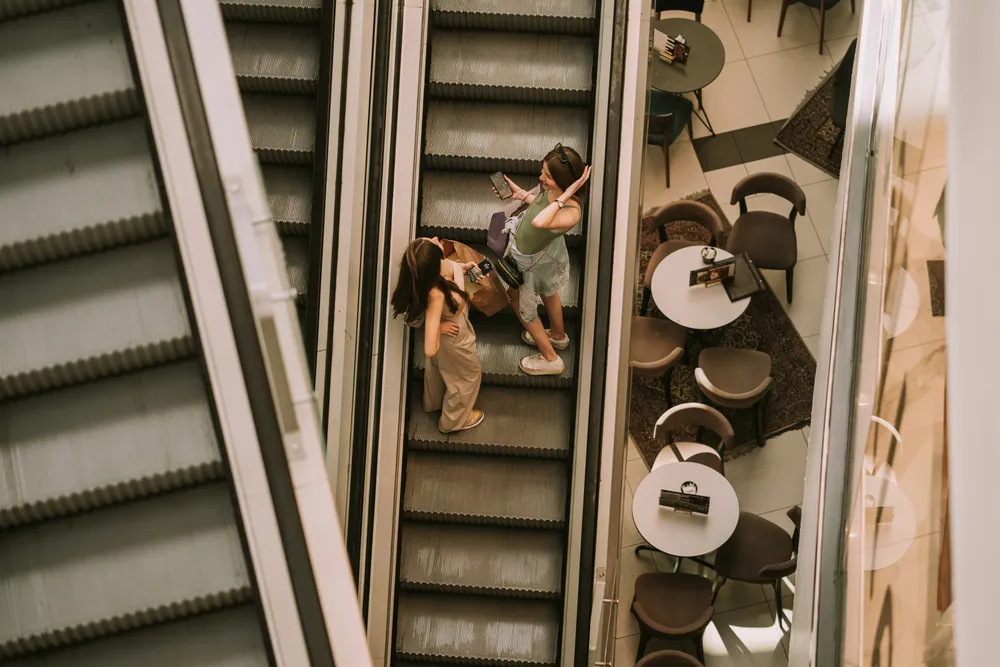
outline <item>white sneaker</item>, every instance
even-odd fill
[[[546,360],[541,354],[535,354],[522,359],[520,363],[520,367],[523,372],[529,375],[541,376],[544,375],[559,375],[563,373],[565,366],[561,358],[551,361]]]
[[[570,341],[568,334],[565,334],[561,340],[557,340],[550,337],[551,330],[547,329],[545,331],[553,348],[560,350],[564,350],[568,349]],[[522,342],[530,346],[536,346],[534,339],[528,331],[523,330],[521,334]]]

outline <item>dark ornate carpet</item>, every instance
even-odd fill
[[[808,93],[800,105],[787,120],[777,134],[774,142],[834,177],[839,179],[843,146],[843,138],[831,120],[830,111],[836,68],[833,68],[822,80],[816,88]]]
[[[746,312],[731,325],[703,336],[705,346],[722,346],[755,349],[771,355],[774,382],[765,403],[763,430],[766,437],[772,437],[788,430],[799,429],[809,424],[816,367],[815,360],[776,296],[770,289],[754,296]],[[651,465],[662,444],[653,440],[653,427],[667,407],[660,379],[635,377],[631,385],[629,430],[647,464]],[[729,455],[730,459],[757,447],[751,410],[722,410],[734,427],[737,446]],[[680,365],[673,370],[672,391],[674,404],[703,401],[694,379],[693,368]],[[641,230],[639,271],[634,312],[638,315],[642,294],[642,276],[651,255],[660,242],[657,231],[650,230],[644,218]],[[708,242],[709,238],[705,230],[694,223],[681,222],[668,225],[668,237]],[[707,205],[717,212],[727,231],[732,228],[714,197],[708,191],[687,197]],[[663,318],[652,301],[648,315]],[[681,434],[693,438],[695,434],[693,427],[689,434]]]

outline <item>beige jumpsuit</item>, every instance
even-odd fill
[[[476,343],[476,337],[468,316],[469,307],[466,303],[460,312],[442,317],[442,321],[450,321],[458,325],[459,331],[454,337],[441,334],[438,354],[427,360],[424,378],[423,409],[425,413],[440,410],[439,429],[443,432],[455,431],[468,423],[480,389],[482,374]]]

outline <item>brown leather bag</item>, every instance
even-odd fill
[[[467,281],[465,286],[471,305],[485,315],[490,316],[505,308],[509,302],[507,293],[497,276],[495,271],[480,278],[478,282],[474,283]],[[448,240],[441,240],[446,258],[456,262],[468,262],[479,263],[486,257],[471,248],[459,242]]]

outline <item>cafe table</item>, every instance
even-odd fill
[[[703,106],[702,91],[720,75],[725,63],[725,48],[717,34],[702,23],[684,18],[668,18],[652,22],[654,33],[654,46],[651,58],[650,84],[653,89],[675,94],[694,93],[698,102],[698,108],[705,116],[695,113],[714,137],[715,133]],[[658,52],[668,37],[673,38],[683,36],[690,51],[686,64],[668,63],[659,58]]]

